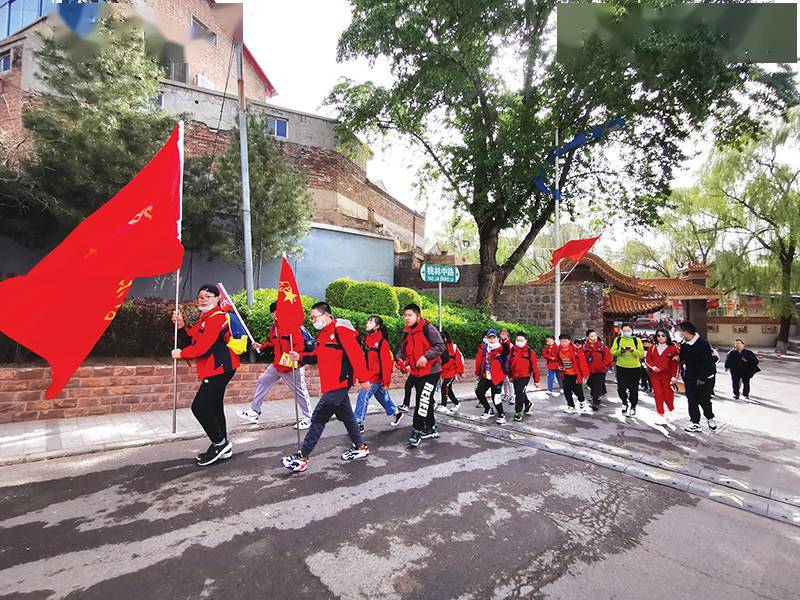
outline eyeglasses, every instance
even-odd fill
[[[657,337],[662,337],[666,338],[668,336],[664,335],[666,334],[661,333],[657,334]]]
[[[216,296],[212,294],[205,294],[203,295],[198,295],[197,299],[200,301],[204,301],[209,300],[216,298]]]

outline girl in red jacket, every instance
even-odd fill
[[[392,426],[397,426],[404,415],[392,401],[388,390],[391,384],[394,359],[388,341],[388,330],[380,316],[374,315],[369,317],[366,326],[366,334],[359,338],[365,351],[367,366],[370,376],[369,381],[371,385],[368,391],[360,390],[358,394],[355,411],[355,415],[361,434],[365,429],[365,421],[370,398],[374,395],[385,411],[387,416],[393,416]]]
[[[565,413],[573,414],[577,412],[572,398],[573,394],[579,399],[579,412],[586,412],[585,401],[582,386],[583,381],[588,378],[589,371],[583,351],[572,343],[570,336],[562,333],[559,337],[559,345],[557,351],[558,368],[562,374],[566,404]]]
[[[656,342],[647,351],[645,358],[645,365],[649,372],[652,389],[655,399],[657,411],[663,421],[665,413],[664,404],[671,413],[674,409],[674,393],[671,383],[672,378],[677,377],[679,365],[679,356],[680,350],[678,346],[671,342],[669,333],[664,329],[658,329],[655,334]]]
[[[232,454],[232,444],[227,438],[227,433],[223,402],[226,387],[239,367],[239,357],[226,345],[230,335],[227,315],[218,307],[220,294],[216,285],[206,284],[199,289],[197,300],[197,306],[201,313],[197,325],[187,328],[180,311],[174,311],[172,319],[179,329],[183,329],[192,342],[182,349],[172,350],[173,359],[195,360],[198,377],[202,382],[191,407],[193,413],[212,442],[207,451],[197,456],[198,464],[202,466],[210,465],[218,460],[229,458]]]
[[[460,408],[460,403],[452,388],[454,381],[463,374],[465,369],[463,356],[457,346],[453,341],[451,336],[448,331],[442,331],[442,337],[446,347],[450,360],[443,364],[442,369],[441,396],[441,403],[437,410],[450,414],[458,412]],[[452,409],[447,408],[447,402],[448,398],[452,401],[453,405]]]
[[[491,414],[490,406],[486,398],[486,392],[491,390],[497,416],[496,420],[497,424],[505,424],[505,419],[502,398],[500,394],[502,384],[506,377],[506,368],[507,356],[499,339],[498,332],[491,328],[486,335],[487,342],[480,345],[475,358],[475,376],[479,378],[475,393],[484,409],[484,413],[480,418],[484,420],[490,418]]]
[[[561,372],[559,369],[558,352],[558,347],[553,336],[546,336],[546,344],[542,351],[542,355],[546,362],[548,372],[547,383],[547,389],[549,394],[554,394],[554,383],[557,379],[560,388],[563,389],[563,382]]]
[[[515,397],[515,408],[514,421],[521,421],[523,413],[530,414],[532,407],[526,393],[526,388],[532,376],[536,385],[540,380],[536,352],[527,344],[527,336],[521,331],[516,337],[515,345],[510,352],[508,360],[508,367],[513,386]]]

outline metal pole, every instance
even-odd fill
[[[438,284],[438,290],[439,312],[439,329],[441,333],[442,327],[442,285],[441,280]]]
[[[177,379],[177,359],[173,359],[173,396],[172,419],[172,433],[175,434],[177,425],[176,422],[177,418],[176,416],[178,396]],[[176,272],[176,286],[175,309],[177,312],[179,309],[179,297],[180,275],[180,267]],[[177,349],[178,328],[177,321],[174,325],[174,349]]]
[[[557,340],[561,332],[561,276],[560,261],[558,261],[555,267],[554,319],[554,335]],[[561,246],[560,231],[560,198],[559,179],[560,175],[559,170],[559,157],[555,156],[555,178],[554,191],[555,205],[554,228],[555,246],[557,248]],[[555,137],[555,145],[557,149],[559,142],[558,130],[556,128]]]
[[[294,394],[294,403],[296,419],[297,442],[299,451],[301,444],[299,422],[299,417],[297,397],[296,374],[296,370],[295,363],[296,362],[292,361],[292,379]],[[293,351],[293,334],[290,334],[290,347]]]
[[[238,41],[236,46],[237,52],[238,87],[239,101],[239,109],[238,113],[240,134],[240,148],[242,184],[242,202],[245,263],[245,283],[248,305],[254,305],[253,255],[252,248],[249,168],[247,130],[247,119],[246,102],[244,88],[243,61],[243,39]]]

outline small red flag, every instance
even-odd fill
[[[599,235],[591,238],[572,240],[555,250],[552,256],[551,263],[554,268],[560,259],[570,258],[576,262],[580,261],[583,257],[592,247],[600,237]]]
[[[150,277],[175,271],[182,265],[183,249],[180,239],[181,199],[183,164],[183,123],[178,123],[167,142],[149,163],[117,194],[75,228],[64,240],[25,275],[0,281],[0,294],[5,309],[0,313],[0,331],[47,360],[52,370],[52,382],[46,394],[47,399],[55,398],[113,320],[137,277]]]
[[[291,334],[302,325],[305,319],[305,315],[301,300],[300,294],[292,268],[286,258],[283,257],[278,286],[277,313],[277,321],[279,324],[279,329],[287,334]]]

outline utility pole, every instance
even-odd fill
[[[238,114],[240,134],[240,146],[242,189],[242,202],[245,266],[245,283],[248,305],[254,305],[253,255],[252,246],[250,195],[249,166],[247,131],[247,116],[245,92],[244,88],[243,35],[236,43],[239,108]]]
[[[560,259],[555,266],[554,318],[554,334],[557,341],[561,331],[561,278]],[[554,219],[554,226],[555,248],[561,247],[560,230],[560,218],[559,159],[558,155],[555,156],[555,180],[553,189],[554,193],[555,206]],[[559,148],[559,142],[558,129],[556,129],[555,136],[555,147]]]

